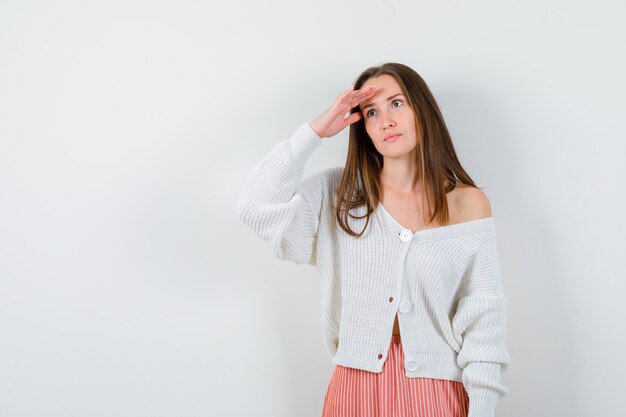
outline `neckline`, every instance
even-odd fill
[[[462,236],[479,232],[494,230],[495,226],[495,221],[493,216],[486,217],[463,222],[455,223],[443,226],[437,226],[419,230],[414,232],[400,224],[387,210],[380,201],[376,210],[380,209],[386,224],[392,227],[392,231],[395,235],[407,230],[411,233],[413,239],[427,240],[436,239],[443,239]]]

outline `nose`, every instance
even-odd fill
[[[385,113],[382,114],[382,123],[383,129],[387,129],[389,127],[395,126],[395,121],[391,118],[389,114],[385,112]]]

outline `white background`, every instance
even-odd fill
[[[624,176],[626,69],[624,7],[619,1],[316,1],[211,2],[205,1],[2,1],[0,8],[0,417],[113,416],[117,417],[204,416],[318,417],[333,365],[322,343],[318,278],[315,268],[282,262],[235,217],[235,203],[244,180],[256,162],[303,123],[313,120],[367,67],[391,60],[409,65],[425,79],[439,103],[464,168],[489,197],[496,220],[503,285],[509,300],[508,346],[513,360],[502,381],[511,391],[497,406],[496,415],[514,417],[623,416],[626,265]],[[304,174],[345,163],[346,130],[315,151]]]

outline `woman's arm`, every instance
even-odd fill
[[[290,138],[281,142],[262,160],[258,163],[249,176],[236,204],[236,212],[239,218],[264,240],[270,244],[278,258],[300,264],[304,263],[316,265],[315,252],[318,227],[323,203],[327,198],[328,183],[332,168],[324,170],[302,181],[304,165],[307,159],[325,138],[334,136],[346,127],[362,118],[361,112],[356,112],[346,117],[347,113],[361,101],[374,95],[374,88],[355,91],[352,85],[349,89],[338,95],[334,102],[323,113],[310,123],[302,124]]]
[[[501,382],[501,371],[507,368],[511,360],[506,347],[507,298],[503,293],[498,259],[495,230],[477,236],[474,249],[466,260],[456,311],[452,321],[453,331],[456,339],[461,341],[461,349],[457,357],[458,366],[463,369],[462,380],[470,400],[468,417],[493,417],[498,400],[508,394],[508,390]]]
[[[316,264],[315,255],[315,247],[321,209],[326,187],[325,180],[328,170],[324,170],[302,181],[305,162],[322,141],[309,124],[305,123],[300,126],[289,139],[282,141],[265,157],[257,164],[247,178],[236,205],[236,215],[256,234],[270,244],[275,254],[279,259],[291,261],[298,264]]]

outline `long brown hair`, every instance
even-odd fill
[[[446,194],[454,189],[458,182],[475,187],[475,183],[462,167],[456,155],[452,141],[440,110],[428,86],[419,74],[408,66],[398,63],[386,63],[368,68],[359,75],[354,84],[354,90],[359,90],[368,79],[384,74],[393,76],[406,96],[415,115],[416,130],[418,135],[416,151],[417,167],[416,179],[424,190],[430,215],[429,223],[435,220],[445,225],[449,220],[448,206]],[[369,223],[370,217],[380,200],[380,176],[383,165],[383,157],[374,146],[365,128],[364,117],[350,125],[347,157],[341,180],[337,190],[336,218],[341,228],[351,236],[359,237],[363,234]],[[348,216],[360,219],[367,217],[363,230],[358,234],[348,226]],[[354,216],[349,210],[365,205],[368,211],[362,216]],[[350,114],[361,111],[358,105],[350,110]],[[434,200],[434,211],[430,206]]]

